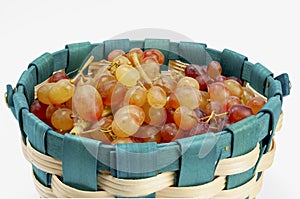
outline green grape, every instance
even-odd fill
[[[130,88],[129,88],[127,92],[126,93],[124,100],[129,104],[140,106],[140,107],[144,105],[147,100],[147,91],[143,88],[140,86],[135,86]]]
[[[190,130],[197,124],[198,120],[198,118],[194,110],[193,110],[189,108],[184,106],[181,106],[177,108],[174,113],[174,120],[176,124],[180,129],[185,130]]]
[[[139,74],[138,70],[133,67],[129,65],[121,65],[116,69],[116,73],[115,75],[118,81],[124,85],[130,87],[135,86],[140,78],[140,74]]]
[[[191,77],[184,76],[186,77],[183,77],[179,80],[177,84],[177,88],[181,87],[190,86],[195,88],[199,90],[200,86],[199,88],[199,84],[197,80]]]
[[[163,108],[166,104],[167,100],[167,94],[165,92],[161,87],[157,86],[153,86],[148,90],[147,99],[148,103],[153,107],[159,109],[159,108]]]
[[[71,99],[74,93],[75,87],[68,79],[62,79],[57,82],[49,89],[48,96],[49,99],[52,104],[57,104],[55,105],[61,104]]]
[[[37,92],[37,96],[38,100],[44,104],[51,104],[51,102],[48,96],[49,91],[55,83],[47,83],[43,84],[40,88],[38,88]]]

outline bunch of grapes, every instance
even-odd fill
[[[226,77],[222,75],[222,68],[219,62],[213,61],[206,65],[201,66],[194,64],[182,64],[181,70],[171,68],[167,71],[159,70],[165,59],[163,53],[156,49],[142,50],[138,48],[134,48],[126,53],[122,50],[117,49],[110,52],[106,60],[94,62],[92,56],[79,71],[72,80],[62,71],[54,73],[50,78],[37,89],[37,97],[30,107],[30,111],[61,134],[68,133],[99,140],[107,144],[142,142],[152,142],[163,143],[173,141],[177,139],[212,132],[218,132],[231,124],[258,113],[265,103],[265,99],[254,94],[252,90],[244,86],[242,81],[235,77]],[[82,73],[88,67],[88,73]]]

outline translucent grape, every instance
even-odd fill
[[[125,53],[123,50],[118,49],[111,51],[108,55],[108,56],[107,60],[111,62],[115,59],[113,58],[115,58],[121,55],[124,55]]]
[[[236,104],[242,104],[242,101],[236,96],[229,96],[226,100],[226,109],[225,107],[226,111],[228,111],[230,107]]]
[[[155,60],[157,60],[159,64],[163,64],[164,62],[164,58],[165,60],[163,53],[161,51],[154,49],[148,49],[150,50],[145,50],[143,56],[143,58],[149,57],[153,57],[157,59]]]
[[[211,101],[221,102],[225,102],[226,98],[228,98],[231,94],[230,90],[226,87],[224,83],[218,82],[214,82],[216,83],[213,83],[208,86],[208,90],[209,96]]]
[[[191,130],[190,130],[188,135],[191,136],[193,136],[203,134],[209,132],[209,124],[205,122],[199,122],[195,125],[194,126]]]
[[[111,106],[114,106],[118,104],[122,105],[121,104],[124,100],[125,95],[128,89],[126,86],[121,83],[117,82],[112,93],[111,98]]]
[[[139,61],[141,61],[143,58],[143,51],[139,48],[132,48],[126,55],[129,60],[130,60],[132,66],[133,64],[134,66],[134,63],[132,59],[132,55],[135,53],[136,53]]]
[[[158,109],[164,107],[167,101],[167,95],[163,89],[161,87],[157,86],[152,86],[148,91],[147,96],[147,100],[149,104],[153,107]]]
[[[199,104],[199,108],[203,110],[205,110],[207,105],[209,102],[209,96],[208,92],[204,91],[200,91]]]
[[[112,124],[112,129],[115,135],[119,137],[128,137],[136,133],[144,121],[145,117],[145,115],[144,111],[140,107],[133,105],[126,105],[128,106],[124,106],[117,111],[114,116],[114,120]]]
[[[37,99],[35,99],[30,106],[30,112],[32,113],[41,120],[44,121],[46,120],[46,112],[47,106],[48,105],[44,104]]]
[[[226,87],[230,90],[231,94],[232,95],[237,96],[239,99],[243,94],[243,89],[241,85],[235,80],[231,79],[227,80],[225,80],[224,83]]]
[[[161,136],[162,142],[169,142],[174,141],[176,136],[179,132],[178,128],[175,123],[168,123],[166,124],[162,127],[160,132]]]
[[[222,68],[219,62],[215,61],[213,61],[209,63],[207,69],[207,74],[210,78],[214,79],[218,76],[221,75],[222,71]]]
[[[252,110],[254,115],[256,115],[261,109],[265,104],[266,102],[262,97],[256,96],[258,97],[254,97],[249,100],[248,99],[247,106],[249,106]]]
[[[198,107],[199,107],[200,97],[200,91],[197,89],[193,87],[187,86],[183,86],[185,87],[180,87],[175,89],[169,96],[169,103],[171,107],[175,109],[179,107],[180,106],[185,106],[191,108],[189,109],[194,109]]]
[[[76,87],[75,92],[73,98],[73,106],[76,111],[76,112],[81,118],[85,120],[94,122],[99,120],[101,117],[103,110],[103,104],[102,99],[96,88],[90,85],[84,85],[82,86]]]
[[[48,96],[49,91],[55,83],[47,83],[43,84],[39,89],[38,87],[37,93],[37,97],[39,101],[45,104],[51,104],[51,102]]]
[[[165,109],[166,108],[154,108],[147,103],[145,103],[143,107],[142,107],[145,113],[145,122],[149,124],[155,126],[159,126],[166,122],[167,117],[167,113]]]
[[[163,88],[167,95],[168,95],[175,89],[177,85],[177,81],[171,78],[170,76],[161,74],[154,82],[154,85],[159,86],[162,88]]]
[[[151,81],[152,81],[157,78],[160,74],[160,65],[156,63],[151,62],[153,63],[142,64],[141,66],[144,71]]]
[[[198,121],[197,115],[196,114],[193,110],[189,108],[184,106],[181,106],[177,108],[174,113],[174,120],[176,124],[180,129],[187,130],[191,130]]]
[[[129,104],[140,106],[140,107],[144,105],[147,100],[147,91],[143,88],[140,86],[135,86],[130,88],[129,88],[127,92],[126,93],[124,100]]]
[[[118,56],[113,59],[113,62],[117,63],[119,65],[131,65],[131,63],[129,59],[124,55],[120,55]]]
[[[48,96],[49,99],[52,104],[61,104],[67,101],[72,98],[73,95],[75,90],[75,86],[69,80],[65,79],[62,79],[57,82],[49,89]]]
[[[249,116],[253,115],[253,113],[250,107],[249,106],[237,104],[238,105],[233,105],[228,111],[228,118],[231,123],[234,123],[239,121]]]
[[[177,86],[177,88],[181,87],[190,86],[195,88],[199,90],[199,84],[197,80],[193,78],[189,77],[186,77],[186,76],[182,78],[178,81]]]
[[[73,127],[73,121],[72,114],[72,110],[65,108],[59,108],[52,114],[51,121],[52,125],[57,129],[64,131],[67,131],[72,129]]]
[[[62,79],[69,79],[69,78],[65,72],[61,71],[57,72],[56,72],[49,78],[48,82],[53,83],[57,82]]]
[[[140,79],[140,75],[138,71],[133,67],[129,65],[122,65],[118,67],[116,71],[116,77],[119,82],[126,86],[131,87],[136,85],[138,80]]]
[[[139,130],[130,138],[135,142],[141,142],[139,143],[148,142],[153,142],[160,143],[161,139],[161,137],[160,130],[156,127],[149,125],[144,125],[139,128]]]
[[[97,89],[100,94],[102,98],[103,104],[106,106],[111,106],[112,102],[112,95],[114,91],[115,87],[117,83],[117,81],[115,80],[112,80],[105,82],[99,85],[99,83]]]
[[[207,66],[201,66],[194,64],[188,64],[190,65],[186,66],[185,71],[185,75],[189,77],[196,78],[199,76],[206,75],[207,71]]]
[[[241,99],[243,103],[243,104],[247,104],[247,103],[251,98],[255,97],[255,95],[253,91],[249,88],[247,87],[243,87],[243,94],[241,98]]]

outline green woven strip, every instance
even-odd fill
[[[245,119],[233,124],[226,128],[229,132],[231,132],[233,136],[232,141],[232,157],[235,157],[246,154],[256,147],[258,141],[260,130],[258,129],[259,125],[257,125],[257,118],[254,116],[250,116]],[[242,185],[243,184],[248,181],[252,178],[254,174],[254,171],[255,170],[251,169],[247,171],[240,174],[232,175],[227,177],[227,183],[226,188],[229,189],[235,188]]]
[[[246,61],[245,60],[244,65],[241,78],[243,80],[249,82],[251,81],[251,77],[252,71],[255,67],[254,64],[250,63],[252,62]]]
[[[90,53],[90,55],[93,55],[94,56],[94,60],[92,61],[99,61],[103,59],[104,59],[104,44],[102,43],[100,43],[96,45],[92,45],[92,49]]]
[[[45,53],[33,61],[33,62],[29,64],[28,68],[32,67],[36,67],[36,72],[37,82],[38,84],[42,82],[52,75],[52,74],[54,71],[54,63],[53,56],[49,53]]]
[[[33,171],[35,176],[40,183],[47,187],[50,187],[51,185],[51,179],[52,175],[43,171],[39,169],[33,165],[32,164]]]
[[[265,90],[267,78],[270,76],[273,76],[272,72],[270,71],[262,65],[260,63],[256,63],[251,71],[251,75],[250,80],[249,82],[252,87],[258,92],[263,95],[265,94]]]
[[[283,96],[286,96],[290,94],[290,86],[289,75],[286,73],[284,73],[280,75],[275,78],[275,80],[276,80],[280,81],[282,88],[282,92]]]
[[[131,40],[130,43],[130,49],[135,48],[139,48],[143,50],[144,50],[144,41],[142,40]]]
[[[19,91],[21,86],[26,97],[27,103],[30,104],[33,102],[34,96],[34,86],[37,84],[36,69],[35,67],[30,67],[30,68],[23,72],[16,86]]]
[[[281,102],[282,100],[283,95],[282,90],[281,84],[278,80],[274,80],[270,75],[267,79],[267,81],[266,85],[267,85],[265,89],[265,96],[266,94],[267,98],[270,98],[274,96],[279,95],[280,97]]]
[[[180,60],[184,62],[196,64],[201,65],[207,65],[211,60],[212,62],[211,58],[204,48],[206,48],[206,44],[190,42],[180,42],[179,45],[178,49],[180,58]]]
[[[178,49],[179,51],[178,47],[179,49],[179,43],[175,42],[170,42],[169,47],[169,60],[179,60],[179,54]]]
[[[271,130],[271,134],[267,134],[269,135],[263,140],[265,145],[266,145],[266,149],[265,152],[267,152],[269,150],[271,143],[273,137],[275,133],[276,126],[278,122],[280,116],[281,110],[282,105],[281,96],[277,95],[276,96],[269,98],[267,102],[260,111],[260,112],[271,115],[270,116],[269,127],[269,133]]]
[[[26,101],[26,98],[24,94],[19,90],[23,90],[21,89],[19,89],[13,96],[13,102],[15,111],[15,115],[19,123],[20,130],[22,137],[24,143],[26,143],[26,138],[27,136],[24,130],[23,129],[23,112],[26,111],[28,112],[29,111],[29,107]],[[23,88],[22,86],[21,88]]]
[[[222,52],[214,49],[208,48],[206,48],[206,50],[213,61],[216,61],[221,62],[221,56]]]
[[[247,57],[233,51],[226,49],[224,49],[221,55],[221,61],[220,59],[223,71],[222,69],[222,74],[226,76],[234,76],[240,78],[242,77],[242,73],[245,60],[246,61],[247,61]]]
[[[204,184],[210,182],[214,179],[214,174],[217,160],[219,156],[216,152],[216,141],[217,143],[216,137],[213,133],[209,133],[204,135],[185,138],[177,140],[177,142],[180,146],[181,152],[181,162],[179,174],[178,185],[179,187],[186,186],[192,186]]]
[[[58,160],[62,160],[63,154],[63,138],[64,136],[50,129],[46,135],[46,150],[48,154]]]
[[[70,77],[75,76],[73,75],[77,73],[73,71],[77,71],[83,64],[84,60],[89,57],[87,57],[91,50],[91,46],[90,42],[82,42],[84,43],[80,43],[70,44],[66,45],[66,49],[68,50],[68,60],[66,69],[66,73],[69,74]]]
[[[62,161],[63,177],[63,181],[68,185],[81,190],[90,191],[96,191],[97,189],[98,176],[97,167],[97,161],[98,153],[100,142],[98,141],[81,137],[65,134],[63,142],[63,157]]]
[[[53,54],[53,71],[57,71],[61,69],[65,69],[67,67],[68,55],[68,50],[66,49],[64,49],[53,53],[52,56]]]
[[[154,142],[149,142],[147,143],[139,143],[121,144],[117,144],[115,148],[116,150],[116,167],[117,173],[116,177],[123,179],[140,179],[150,177],[157,175],[157,169],[158,153],[157,144]],[[139,196],[144,198],[147,197],[155,197],[155,193],[145,196]]]
[[[109,53],[114,50],[116,49],[120,49],[124,51],[124,52],[128,52],[130,47],[130,43],[128,39],[120,39],[116,40],[108,40],[103,42],[104,44],[104,58],[107,59]]]

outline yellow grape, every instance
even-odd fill
[[[190,86],[195,88],[199,90],[199,85],[198,81],[194,78],[185,76],[185,77],[182,78],[178,81],[177,86],[178,87]]]
[[[54,127],[59,130],[66,131],[71,130],[73,128],[73,124],[74,122],[72,118],[72,110],[71,110],[67,108],[60,108],[55,111],[54,112],[51,117],[51,122],[53,126]]]
[[[52,86],[49,91],[48,96],[48,97],[52,104],[61,104],[68,101],[68,100],[72,98],[73,95],[75,90],[75,86],[67,79],[61,79]]]
[[[140,107],[144,105],[147,100],[147,91],[143,88],[140,86],[136,86],[129,88],[129,89],[126,93],[125,98],[124,100],[129,104],[140,106]]]
[[[51,102],[48,96],[49,91],[55,83],[46,83],[40,87],[37,91],[37,97],[39,101],[45,104],[51,104]]]
[[[140,78],[140,74],[139,74],[138,70],[133,67],[129,65],[121,65],[116,69],[116,73],[115,75],[118,81],[124,85],[130,87],[135,86]]]
[[[144,113],[143,109],[135,105],[126,105],[128,106],[124,106],[118,110],[117,111],[114,116],[114,119],[112,125],[112,130],[116,136],[121,137],[128,137],[136,133],[144,121],[145,117],[145,113]]]
[[[157,86],[153,86],[148,90],[147,99],[148,103],[153,107],[159,109],[159,108],[163,108],[166,104],[167,100],[167,95],[166,93],[161,87]]]

